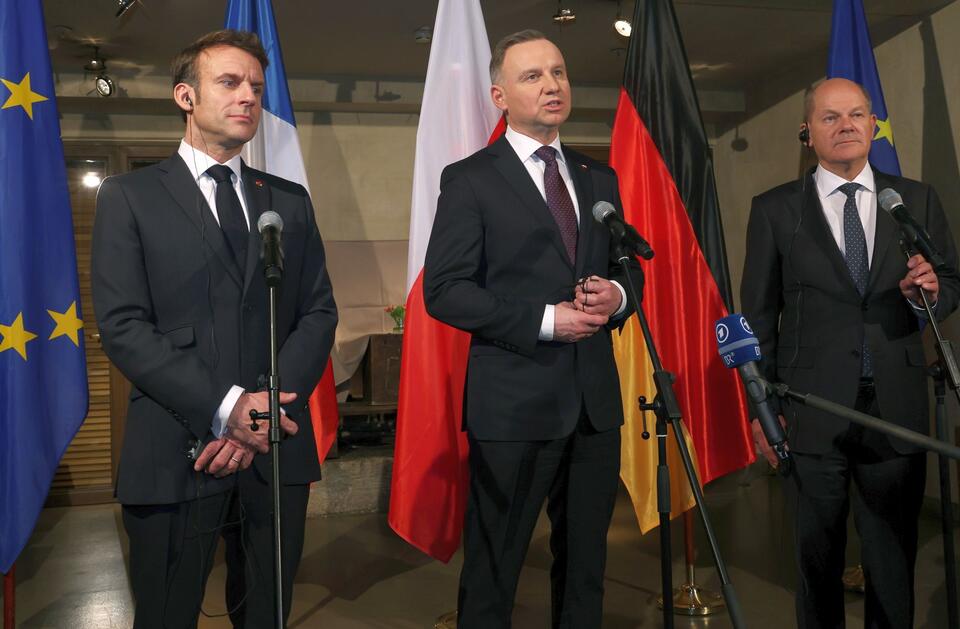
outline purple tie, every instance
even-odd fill
[[[575,209],[566,185],[559,172],[556,156],[556,150],[550,146],[542,146],[535,151],[535,155],[545,162],[544,181],[544,187],[547,204],[558,226],[571,263],[575,263],[578,233],[578,223]]]

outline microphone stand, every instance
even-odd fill
[[[927,321],[933,331],[938,359],[928,370],[928,374],[933,378],[936,403],[935,420],[935,428],[938,440],[949,441],[945,402],[945,385],[948,384],[960,402],[960,371],[951,341],[943,337],[926,292],[921,288],[920,293]],[[954,525],[949,462],[944,454],[938,454],[938,464],[941,507],[941,519],[949,625],[953,628],[960,627],[960,611],[957,598],[957,576],[953,533]],[[902,238],[899,244],[908,260],[912,252]],[[954,273],[948,265],[942,264],[935,272]]]
[[[279,288],[282,281],[282,265],[267,265],[264,270],[265,280],[268,287],[269,304],[270,369],[268,377],[269,409],[267,413],[251,411],[252,419],[269,419],[269,430],[268,439],[270,447],[272,470],[273,519],[274,583],[275,629],[283,629],[283,599],[281,520],[280,489],[280,455],[279,448],[282,437],[280,423],[280,405],[279,401],[280,383],[278,364],[277,321],[277,300]]]
[[[666,452],[667,424],[671,425],[697,507],[710,545],[721,583],[721,589],[734,629],[745,628],[736,593],[728,575],[725,564],[721,556],[715,533],[704,504],[702,492],[690,454],[682,435],[681,425],[682,415],[673,386],[674,375],[664,369],[658,353],[634,283],[629,264],[634,252],[620,242],[615,249],[617,260],[625,274],[628,296],[636,311],[647,350],[654,368],[653,378],[657,393],[652,403],[647,403],[642,396],[639,401],[641,411],[653,411],[656,416],[656,433],[658,445],[657,489],[660,536],[661,571],[664,629],[674,629],[674,617],[671,543],[670,528],[670,483]]]

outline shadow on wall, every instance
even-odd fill
[[[926,17],[919,26],[923,49],[925,82],[923,96],[922,180],[936,188],[955,236],[960,223],[960,170],[958,164],[943,77],[933,26],[930,19]]]

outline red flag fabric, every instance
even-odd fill
[[[321,378],[310,397],[308,403],[316,443],[319,462],[322,466],[332,446],[336,441],[339,422],[339,416],[332,362],[329,358]]]

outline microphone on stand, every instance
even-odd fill
[[[898,224],[903,235],[908,244],[915,250],[920,252],[938,273],[947,266],[945,261],[933,244],[930,236],[923,226],[918,223],[903,203],[901,195],[891,188],[885,188],[878,193],[878,202],[882,208],[890,214]]]
[[[606,225],[615,239],[625,247],[637,255],[647,260],[651,259],[654,255],[654,251],[643,237],[639,235],[635,228],[621,218],[612,204],[606,201],[599,201],[592,207],[592,215],[597,222]]]
[[[261,259],[264,263],[264,275],[268,286],[279,286],[282,279],[283,269],[283,252],[281,242],[281,235],[283,227],[283,220],[277,212],[268,210],[262,213],[257,223],[258,230],[262,237]]]
[[[769,383],[760,375],[757,364],[761,357],[759,342],[743,315],[734,313],[717,321],[715,327],[719,353],[726,367],[737,368],[756,413],[766,440],[775,453],[779,462],[777,469],[783,475],[788,475],[792,469],[792,461],[787,446],[785,434],[776,413],[770,403]]]

